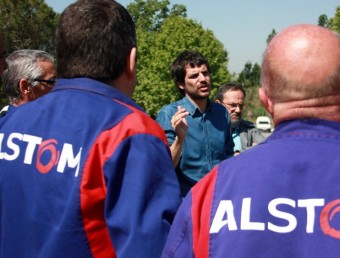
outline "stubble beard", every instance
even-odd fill
[[[238,127],[240,123],[241,119],[241,116],[237,116],[239,117],[235,118],[236,117],[232,118],[231,116],[230,121],[231,119],[231,125],[233,129]]]

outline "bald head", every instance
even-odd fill
[[[338,35],[331,31],[320,26],[308,25],[296,25],[288,28],[276,35],[269,44],[264,56],[262,67],[262,85],[264,90],[272,105],[283,104],[287,103],[288,107],[294,103],[295,108],[310,107],[317,105],[319,101],[324,105],[325,98],[340,94],[340,39]],[[305,116],[304,111],[298,114]]]

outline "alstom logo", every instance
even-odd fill
[[[75,177],[78,177],[82,148],[78,149],[75,154],[73,146],[66,142],[59,147],[58,141],[54,139],[50,139],[44,140],[40,137],[32,135],[17,133],[10,133],[7,138],[4,133],[0,133],[0,160],[15,161],[13,160],[21,159],[24,164],[30,165],[34,164],[40,173],[45,174],[51,171],[55,166],[57,172],[63,173],[66,168],[75,168]]]
[[[310,234],[314,233],[316,223],[319,223],[321,229],[324,234],[334,238],[340,239],[340,228],[338,229],[331,226],[335,215],[340,212],[340,199],[329,202],[325,204],[325,200],[321,198],[305,199],[294,200],[287,198],[277,198],[270,201],[267,206],[268,215],[286,221],[285,225],[276,225],[269,221],[267,222],[255,221],[251,219],[251,206],[252,198],[243,198],[242,201],[241,212],[241,216],[239,225],[237,224],[234,211],[234,206],[232,200],[221,200],[219,203],[210,228],[210,234],[218,234],[222,228],[226,228],[230,231],[243,230],[250,230],[263,231],[267,230],[279,233],[289,233],[295,230],[299,222],[300,223],[304,223],[306,232]],[[288,206],[294,209],[304,209],[305,211],[306,217],[299,220],[294,214],[283,211],[282,207]],[[316,222],[316,217],[319,220]]]

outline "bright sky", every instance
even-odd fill
[[[243,70],[244,66],[247,61],[260,64],[262,60],[262,54],[265,49],[267,38],[274,28],[278,32],[289,25],[305,23],[312,24],[317,24],[320,15],[325,14],[330,18],[334,17],[336,11],[336,7],[340,5],[339,0],[284,0],[280,1],[270,0],[263,0],[259,1],[249,0],[213,0],[209,1],[203,0],[170,0],[171,4],[181,4],[186,5],[188,18],[194,19],[198,22],[206,29],[212,30],[216,38],[221,41],[228,53],[229,59],[229,63],[228,68],[231,73],[235,72],[238,73]],[[75,0],[45,0],[55,11],[60,13],[70,4]],[[125,7],[135,0],[117,0]]]

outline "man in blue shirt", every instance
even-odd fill
[[[212,169],[217,164],[228,157],[228,155],[233,155],[233,142],[231,136],[231,129],[229,115],[224,107],[210,101],[211,85],[210,70],[208,62],[200,53],[192,51],[184,51],[176,58],[171,67],[171,73],[173,80],[180,91],[185,97],[162,108],[156,118],[157,122],[161,125],[165,132],[170,145],[173,163],[176,168],[177,175],[180,183],[183,197],[184,197],[191,187]]]
[[[261,81],[259,96],[266,109],[273,118],[275,129],[267,140],[236,157],[222,162],[217,166],[188,193],[177,213],[170,232],[162,258],[198,257],[203,258],[234,258],[253,257],[300,258],[339,257],[340,221],[340,187],[339,180],[340,162],[339,158],[340,146],[340,39],[339,35],[320,26],[303,24],[292,26],[280,32],[271,40],[263,57]]]

